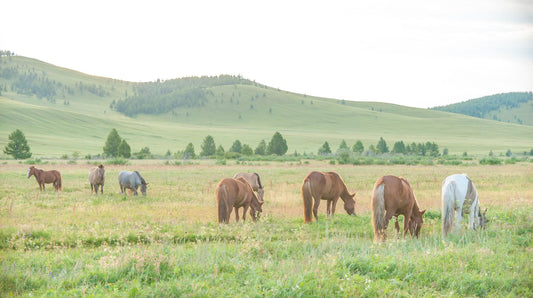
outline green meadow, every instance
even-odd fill
[[[166,165],[161,161],[131,161],[128,165],[106,165],[106,182],[103,195],[90,194],[88,171],[92,164],[70,164],[55,161],[37,167],[61,170],[64,187],[58,198],[50,185],[41,193],[34,178],[26,179],[27,165],[11,161],[0,165],[2,191],[0,197],[0,293],[4,296],[292,296],[328,297],[335,296],[520,296],[533,296],[533,172],[530,162],[493,166],[468,165],[458,166],[432,166],[378,165],[368,166],[332,165],[325,161],[234,163],[216,166],[214,161],[185,165]],[[421,208],[426,210],[420,239],[397,238],[390,223],[387,243],[375,245],[370,220],[370,197],[373,184],[378,177],[385,174],[403,176],[411,183]],[[467,231],[465,221],[461,233],[442,239],[440,228],[440,188],[444,177],[454,173],[468,173],[480,193],[481,208],[488,208],[489,226],[483,231]],[[258,172],[265,187],[265,202],[259,222],[235,222],[233,213],[229,225],[218,225],[214,190],[218,181],[239,171]],[[334,170],[342,176],[350,192],[356,192],[356,216],[347,216],[340,204],[334,217],[326,219],[324,202],[319,209],[319,221],[304,225],[300,187],[303,177],[311,170]],[[117,179],[118,171],[137,169],[149,183],[147,197],[120,194]]]
[[[35,158],[54,158],[79,152],[81,156],[101,154],[107,136],[112,128],[116,128],[122,138],[126,139],[134,153],[145,147],[149,147],[152,153],[161,156],[169,150],[173,153],[183,149],[191,142],[199,154],[203,139],[208,135],[213,136],[217,146],[221,145],[227,150],[236,139],[255,148],[262,139],[268,142],[277,130],[288,142],[288,153],[315,153],[326,140],[334,151],[344,139],[350,147],[360,139],[367,150],[370,145],[376,145],[380,137],[384,138],[391,148],[395,141],[403,141],[407,144],[431,142],[437,143],[441,151],[446,147],[450,154],[463,154],[486,155],[492,150],[495,155],[503,154],[508,150],[517,153],[529,152],[533,146],[533,127],[474,118],[456,114],[376,102],[358,102],[314,97],[309,95],[292,93],[254,83],[226,85],[207,87],[208,94],[205,105],[176,108],[162,114],[150,115],[144,114],[128,117],[110,108],[111,104],[134,93],[140,84],[86,75],[29,58],[16,56],[0,58],[0,86],[4,86],[0,96],[0,146],[5,146],[8,134],[17,129],[24,131]],[[52,100],[14,91],[18,79],[5,75],[5,70],[16,70],[18,75],[34,76],[43,82],[54,82],[57,91]]]

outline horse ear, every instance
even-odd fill
[[[423,216],[423,215],[426,211],[426,209],[424,209],[424,210],[420,212],[421,216]]]
[[[260,205],[262,206],[264,203],[264,201],[259,201]]]
[[[483,213],[484,217],[485,216],[488,210],[488,209],[487,207]]]

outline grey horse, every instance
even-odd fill
[[[138,195],[137,190],[138,187],[141,186],[141,193],[146,196],[146,191],[148,183],[144,179],[139,173],[138,171],[121,171],[118,177],[121,193],[125,193],[126,189],[130,189],[134,191],[134,195]]]

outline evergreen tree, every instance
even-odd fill
[[[406,154],[406,149],[405,145],[403,141],[399,141],[394,144],[392,152],[394,153],[401,154]]]
[[[353,144],[352,150],[353,152],[358,153],[362,153],[364,151],[364,147],[362,142],[359,140],[358,139],[354,145]]]
[[[216,150],[215,154],[217,155],[215,156],[224,156],[225,152],[225,151],[222,145],[219,145]]]
[[[8,136],[9,141],[3,150],[4,154],[12,155],[16,159],[23,159],[30,158],[32,155],[30,148],[24,135],[23,132],[17,129]]]
[[[103,151],[105,155],[112,157],[116,157],[118,154],[118,148],[121,142],[121,138],[115,128],[113,128],[109,134],[106,141],[104,148],[103,146]]]
[[[240,141],[238,140],[234,141],[234,142],[229,150],[229,152],[232,152],[241,153],[242,149],[242,145]]]
[[[345,150],[349,150],[348,146],[347,145],[347,144],[344,139],[341,142],[337,151]]]
[[[318,155],[327,155],[331,154],[331,150],[328,142],[326,140],[323,145],[318,149]]]
[[[196,157],[194,147],[195,146],[191,143],[189,143],[186,147],[184,153],[184,159],[194,159]]]
[[[387,146],[386,142],[381,136],[376,147],[377,153],[381,153],[382,154],[390,152]]]
[[[131,148],[125,139],[122,139],[118,147],[118,148],[117,152],[119,157],[130,158],[131,156]]]
[[[215,142],[212,136],[208,135],[204,140],[201,146],[201,150],[202,148],[200,155],[203,156],[210,156],[215,154],[216,152],[216,147]]]
[[[255,150],[255,154],[260,155],[265,155],[266,153],[267,148],[266,147],[266,142],[263,140],[261,140],[261,141],[258,145]]]
[[[267,149],[268,154],[275,154],[280,156],[285,154],[287,152],[288,148],[286,140],[285,140],[279,132],[276,132],[269,143]]]
[[[254,151],[253,150],[248,144],[244,144],[242,147],[241,153],[244,155],[249,156],[253,155]]]

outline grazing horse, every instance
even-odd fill
[[[481,228],[485,228],[487,221],[486,216],[487,208],[482,214],[480,211],[477,189],[466,174],[454,174],[446,178],[442,185],[442,233],[444,237],[451,232],[453,225],[455,228],[455,232],[459,230],[463,214],[469,214],[469,229],[476,229],[479,225]]]
[[[41,191],[45,190],[45,184],[53,183],[53,185],[56,191],[62,190],[62,181],[60,172],[56,170],[45,171],[41,169],[38,169],[33,166],[30,166],[27,172],[27,179],[34,175],[36,180],[39,185]]]
[[[238,209],[243,206],[243,220],[245,220],[248,208],[251,207],[250,211],[253,221],[256,221],[262,211],[262,206],[264,202],[259,200],[255,194],[252,188],[245,178],[241,177],[236,179],[230,178],[221,179],[216,188],[216,194],[218,209],[218,219],[219,223],[228,223],[233,208],[235,209],[236,217],[236,221],[239,222],[239,214]]]
[[[240,177],[244,177],[248,182],[255,192],[256,190],[259,201],[264,201],[264,189],[261,183],[260,176],[256,173],[238,173],[232,178],[236,179]]]
[[[101,163],[98,167],[94,167],[90,169],[89,176],[89,180],[91,188],[91,194],[94,191],[97,195],[99,186],[100,186],[102,195],[103,193],[103,189],[105,181],[105,171],[104,167]]]
[[[148,183],[147,184],[145,180],[138,171],[123,171],[119,173],[118,179],[121,191],[121,194],[125,193],[126,189],[130,189],[134,191],[134,195],[138,195],[137,190],[138,187],[141,186],[141,192],[145,197]]]
[[[389,222],[392,217],[404,216],[404,223],[403,234],[404,238],[409,228],[410,235],[418,237],[423,223],[423,215],[426,210],[420,211],[414,194],[409,184],[405,179],[390,175],[378,178],[373,189],[373,194],[371,202],[372,218],[372,222],[374,233],[374,242],[386,241],[386,230]],[[399,234],[399,226],[396,221],[395,228]]]
[[[327,200],[327,216],[334,216],[337,201],[339,197],[344,201],[344,208],[349,215],[355,214],[355,202],[354,198],[355,194],[350,194],[347,189],[346,185],[338,174],[334,172],[324,172],[312,171],[304,178],[302,188],[302,193],[304,209],[304,223],[312,223],[312,211],[315,218],[318,222],[318,208],[321,200]],[[313,204],[313,197],[314,199],[314,207]]]

